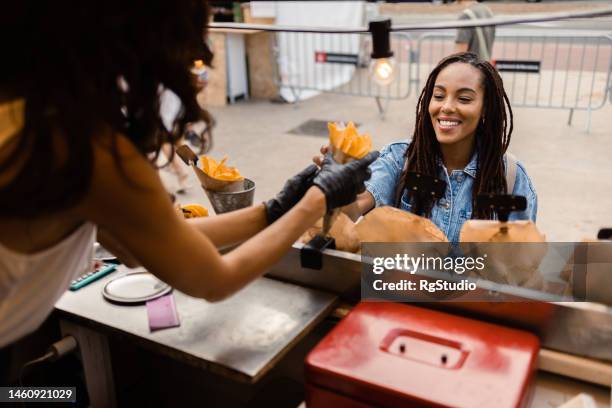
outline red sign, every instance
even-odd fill
[[[357,65],[359,61],[359,57],[358,54],[352,54],[336,53],[319,51],[315,51],[315,63],[329,63],[342,64]]]

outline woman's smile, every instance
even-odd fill
[[[437,117],[437,122],[439,131],[444,132],[449,132],[457,130],[462,123],[462,121],[458,119],[445,117],[439,117],[438,119]]]

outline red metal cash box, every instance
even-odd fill
[[[529,398],[529,382],[535,370],[539,339],[530,333],[404,304],[364,302],[360,304],[321,341],[306,359],[306,397],[308,407],[431,407],[514,407],[527,405]]]

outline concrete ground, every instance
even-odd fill
[[[608,104],[592,114],[592,132],[585,133],[586,112],[575,112],[572,126],[567,125],[568,111],[532,108],[514,108],[515,126],[510,149],[525,165],[538,193],[538,225],[549,241],[575,241],[587,237],[593,238],[601,227],[612,227],[612,134],[608,120],[612,114],[612,105]],[[264,101],[248,101],[222,108],[209,109],[219,121],[214,133],[215,143],[210,155],[218,159],[228,154],[230,164],[238,167],[242,174],[256,182],[255,203],[260,202],[273,196],[282,186],[285,180],[309,164],[311,158],[326,141],[325,137],[292,135],[287,132],[309,119],[353,121],[361,123],[361,129],[371,133],[375,149],[394,141],[407,138],[411,134],[414,121],[415,97],[391,102],[385,120],[380,119],[374,99],[327,94],[323,94],[295,105],[275,104]],[[181,203],[201,203],[212,209],[195,176],[190,173],[191,185],[186,194],[177,196]],[[175,188],[175,179],[166,171],[161,170],[162,176],[169,189]]]

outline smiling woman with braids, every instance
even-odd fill
[[[375,207],[392,206],[427,216],[443,231],[451,242],[458,242],[462,224],[470,218],[491,219],[495,216],[488,208],[475,208],[476,196],[485,193],[510,194],[526,196],[528,208],[524,211],[511,213],[510,220],[529,219],[535,221],[537,210],[537,195],[523,165],[506,153],[513,129],[511,107],[503,87],[502,79],[492,65],[471,53],[460,53],[445,57],[431,72],[417,103],[415,130],[411,141],[392,143],[382,149],[379,159],[370,166],[372,177],[366,184],[367,191],[360,195],[355,203],[343,209],[354,219]],[[411,196],[406,188],[405,181],[407,172],[417,172],[439,178],[447,183],[445,194],[440,199],[421,200]],[[516,173],[514,185],[511,192],[507,192],[506,175],[512,165]]]
[[[368,165],[377,157],[376,153],[342,167],[327,159],[319,172],[313,164],[287,182],[281,193],[264,204],[209,218],[185,220],[177,216],[149,157],[158,154],[163,143],[174,144],[187,123],[207,117],[197,104],[190,69],[193,60],[210,58],[203,45],[208,14],[204,3],[197,0],[108,0],[101,2],[58,2],[26,0],[7,3],[0,15],[0,47],[3,59],[0,68],[0,348],[38,327],[73,279],[90,267],[95,232],[109,250],[137,261],[156,276],[189,295],[215,301],[231,295],[262,274],[288,251],[297,238],[328,210],[351,203],[364,189],[364,182],[369,176]],[[160,91],[165,88],[175,92],[183,107],[173,126],[164,127],[160,114]],[[242,243],[236,249],[221,255],[216,247]]]

